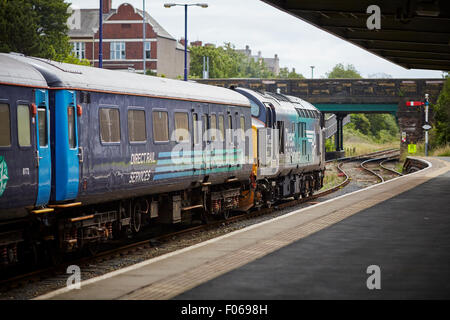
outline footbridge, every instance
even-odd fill
[[[410,143],[416,143],[423,139],[423,125],[425,120],[423,107],[411,106],[406,106],[406,101],[423,101],[425,93],[429,94],[431,104],[436,102],[444,83],[444,79],[436,79],[201,79],[196,82],[225,87],[243,87],[258,90],[287,94],[301,98],[315,105],[321,112],[335,114],[337,123],[336,142],[336,151],[343,151],[343,139],[342,130],[344,125],[343,120],[350,113],[390,113],[396,115],[401,132],[405,132],[407,141],[401,142],[403,149]]]

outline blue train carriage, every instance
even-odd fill
[[[252,168],[252,146],[248,137],[243,134],[251,125],[250,104],[245,97],[228,89],[136,74],[60,63],[28,57],[15,57],[28,63],[42,73],[50,87],[50,104],[52,119],[54,170],[50,207],[60,211],[71,212],[70,223],[65,223],[64,242],[67,247],[78,246],[85,241],[109,238],[123,230],[139,232],[143,224],[154,218],[163,223],[177,223],[196,209],[206,214],[225,214],[239,206],[239,195],[243,184],[248,183]]]
[[[48,94],[47,83],[40,73],[28,65],[15,60],[4,54],[0,54],[0,265],[8,265],[17,262],[17,244],[24,240],[23,230],[27,227],[27,218],[30,212],[36,214],[48,211],[50,209],[35,209],[47,204],[50,196],[51,166],[49,131]]]
[[[298,98],[267,92],[262,92],[241,88],[234,89],[244,95],[251,100],[254,129],[257,133],[257,148],[258,166],[257,171],[258,189],[255,193],[255,201],[258,206],[265,204],[269,206],[278,199],[293,196],[297,198],[311,194],[322,187],[324,170],[324,156],[322,150],[322,131],[319,112],[310,104]]]

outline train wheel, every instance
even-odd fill
[[[97,254],[99,251],[99,244],[97,243],[90,243],[86,245],[86,250],[88,254],[88,255],[93,256],[97,255]]]
[[[134,201],[136,202],[132,203],[131,210],[131,217],[130,224],[132,232],[136,234],[141,230],[142,220],[142,213],[141,215],[142,209],[142,205],[140,201]]]
[[[230,215],[230,210],[228,209],[226,210],[224,210],[222,214],[223,219],[226,220],[230,218],[231,214]]]
[[[58,249],[56,245],[53,241],[46,241],[44,245],[45,254],[47,262],[51,265],[54,266],[61,264],[63,257],[61,253]]]

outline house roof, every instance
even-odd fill
[[[99,25],[99,9],[74,9],[72,16],[69,18],[69,22],[77,18],[79,13],[79,29],[77,24],[75,27],[73,24],[69,23],[69,31],[68,34],[71,38],[78,37],[93,37],[94,33],[93,29],[96,28],[98,31]],[[151,16],[146,12],[146,20],[152,27],[158,37],[161,37],[176,41],[176,39],[172,36]],[[103,20],[106,21],[113,15],[117,12],[117,9],[112,9],[109,14],[103,14]],[[139,9],[135,9],[138,14],[142,16],[143,11]],[[180,49],[184,50],[184,46]],[[176,48],[179,48],[178,44]]]

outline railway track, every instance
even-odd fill
[[[126,244],[119,247],[100,252],[90,257],[85,257],[68,262],[62,264],[54,267],[50,267],[15,276],[8,279],[0,280],[0,292],[5,292],[32,283],[55,277],[67,277],[66,270],[69,265],[77,265],[81,268],[94,265],[97,263],[124,256],[141,250],[150,248],[172,240],[181,238],[188,235],[193,235],[197,233],[216,229],[227,225],[231,225],[240,221],[249,220],[256,217],[270,214],[275,211],[297,206],[325,196],[340,190],[350,183],[351,179],[350,175],[342,168],[343,164],[353,161],[368,160],[377,160],[382,159],[385,161],[395,156],[396,149],[389,149],[359,156],[337,159],[339,163],[337,169],[344,177],[344,181],[333,187],[307,197],[296,200],[283,201],[272,207],[268,208],[264,208],[246,213],[233,216],[225,220],[220,220],[160,235],[147,239]]]
[[[386,156],[388,157],[383,157],[372,159],[364,160],[360,165],[363,169],[377,177],[381,182],[383,182],[399,176],[402,176],[403,174],[393,169],[389,168],[384,165],[386,162],[391,161],[398,160],[398,157]]]

